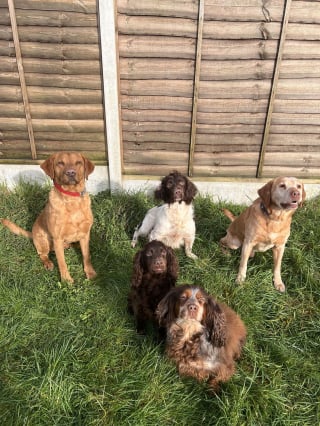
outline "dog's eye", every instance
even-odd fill
[[[63,167],[65,164],[63,161],[58,161],[57,164],[58,165]]]
[[[183,180],[179,180],[178,183],[178,185],[183,186],[185,186],[186,182]]]
[[[151,250],[150,250],[146,252],[146,256],[149,257],[151,257],[153,255],[153,251]]]
[[[180,300],[182,304],[183,303],[187,300],[187,297],[184,295],[180,296]]]
[[[280,188],[284,188],[285,190],[286,186],[283,182],[282,184],[279,185]]]
[[[297,187],[299,189],[303,188],[302,187],[302,185],[298,184]]]
[[[82,162],[80,160],[76,162],[77,167],[78,166],[82,165]]]

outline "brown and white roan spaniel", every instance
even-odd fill
[[[195,237],[195,226],[194,217],[193,200],[197,192],[196,186],[185,176],[177,171],[173,171],[162,179],[160,186],[155,192],[155,199],[163,201],[163,204],[149,209],[141,225],[136,228],[130,245],[134,248],[140,236],[147,236],[149,240],[158,240],[174,249],[184,246],[186,255],[194,259],[198,257],[192,253],[192,249]]]
[[[246,339],[246,327],[238,315],[229,307],[222,303],[218,302],[200,287],[191,285],[181,285],[172,289],[159,303],[156,313],[160,326],[166,327],[166,354],[176,365],[180,375],[193,377],[199,381],[206,381],[212,390],[216,392],[219,388],[219,383],[228,381],[235,371],[235,361],[240,357],[242,348]]]
[[[179,267],[177,258],[173,250],[161,242],[155,240],[146,244],[143,249],[137,252],[133,261],[133,270],[131,280],[131,286],[128,298],[128,311],[133,314],[136,322],[137,332],[143,334],[146,330],[147,322],[153,323],[158,329],[155,313],[158,304],[163,297],[175,286],[178,274]],[[159,337],[163,337],[163,330],[159,328]]]

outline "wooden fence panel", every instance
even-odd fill
[[[160,2],[117,0],[118,16],[121,98],[123,125],[124,173],[137,173],[166,174],[173,165],[186,171],[190,161],[189,174],[196,176],[248,177],[269,176],[272,167],[280,173],[282,160],[284,169],[294,171],[296,175],[310,177],[310,170],[316,171],[319,147],[316,135],[320,124],[320,61],[318,44],[320,39],[320,2],[274,0],[267,2],[253,2],[248,0],[204,1],[204,17],[201,35],[201,59],[196,69],[196,50],[199,25],[199,2],[164,0]],[[312,153],[312,160],[308,170],[304,163],[304,152]],[[196,110],[192,107],[196,92]],[[275,70],[277,66],[277,73],[275,86]],[[314,177],[320,176],[319,170]],[[199,71],[199,80],[195,77]],[[262,149],[265,157],[261,157]]]
[[[106,147],[104,121],[97,5],[95,0],[86,0],[79,2],[71,0],[47,0],[46,2],[38,0],[14,0],[14,11],[8,9],[8,0],[0,0],[0,106],[0,161],[7,163],[40,161],[48,155],[61,149],[82,151],[98,164],[106,164]],[[25,90],[28,100],[28,113],[27,113],[24,93],[21,78],[25,80]],[[17,47],[21,50],[21,68],[17,54]],[[34,142],[34,151],[31,158],[31,136]],[[15,17],[16,29],[14,27],[13,17]]]

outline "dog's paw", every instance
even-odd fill
[[[246,277],[247,276],[239,273],[237,276],[236,281],[237,284],[241,284],[245,281]]]
[[[282,293],[284,293],[286,289],[286,288],[283,282],[281,281],[277,282],[274,282],[274,285],[275,289]]]

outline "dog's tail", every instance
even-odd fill
[[[27,238],[32,239],[33,237],[31,232],[25,230],[7,219],[0,218],[0,222],[9,229],[9,230],[15,234],[20,235],[21,235]]]
[[[233,222],[236,218],[236,216],[227,209],[222,209],[223,212],[226,217],[228,217],[231,222]]]

